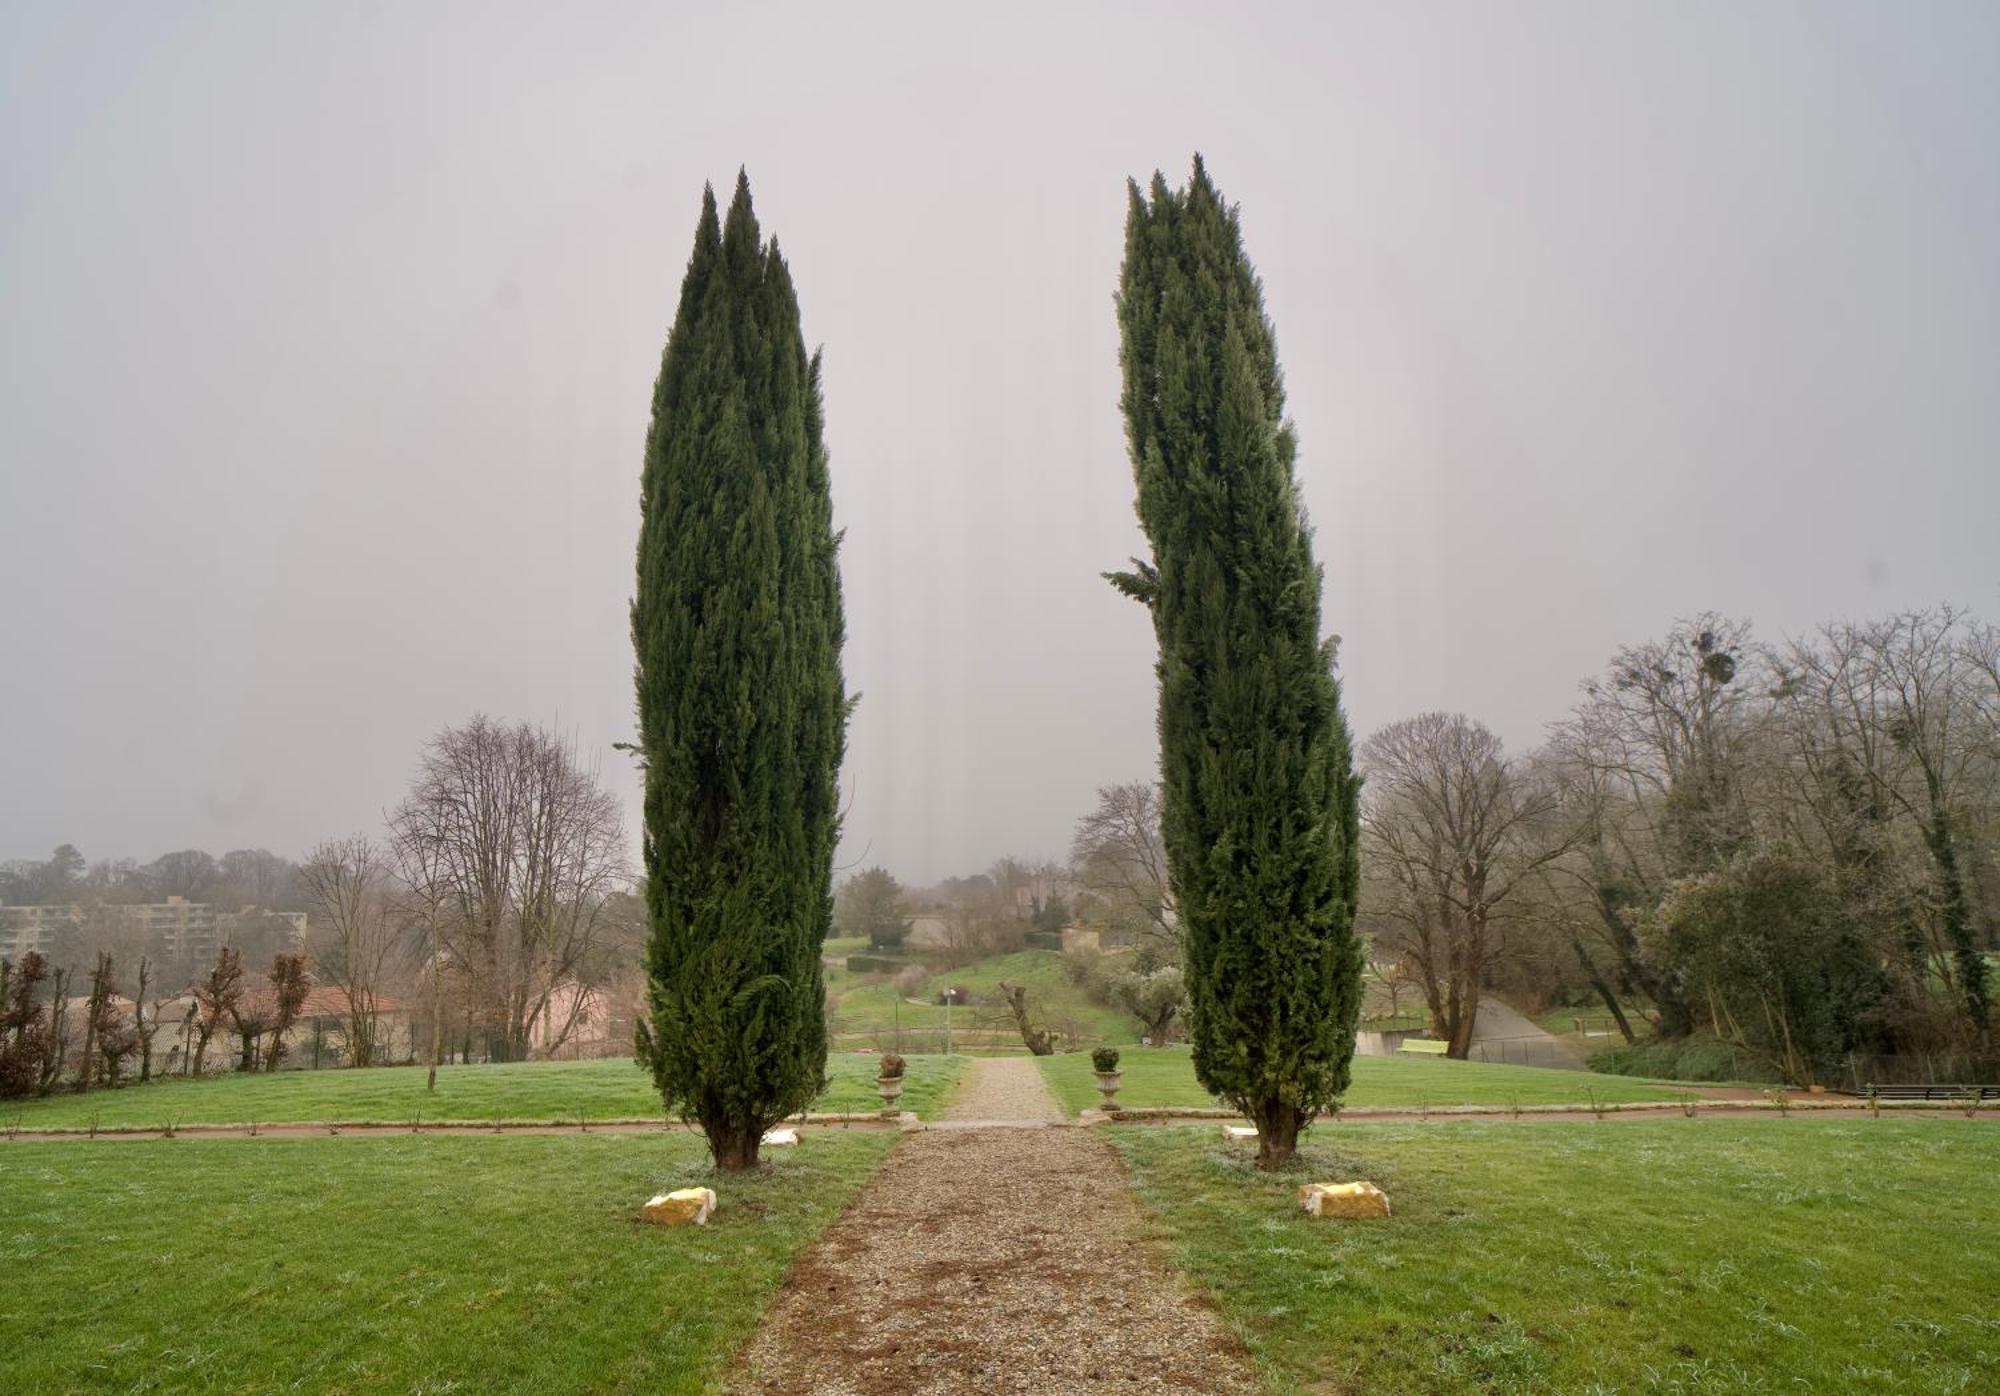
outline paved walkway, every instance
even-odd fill
[[[1141,1234],[1141,1219],[1121,1162],[1099,1131],[1066,1127],[1032,1060],[997,1058],[974,1061],[967,1087],[949,1112],[961,1124],[908,1136],[840,1220],[800,1259],[734,1372],[731,1390],[764,1396],[945,1396],[960,1393],[1249,1393],[1257,1389],[1244,1350],[1211,1309],[1199,1304]],[[1043,1128],[977,1127],[976,1121],[1035,1123]]]
[[[1540,1025],[1497,998],[1482,996],[1474,1023],[1471,1059],[1562,1069],[1587,1069],[1583,1055],[1573,1044],[1547,1032]]]

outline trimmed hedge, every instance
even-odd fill
[[[874,955],[857,954],[848,956],[846,962],[847,971],[858,974],[881,973],[893,973],[903,967],[905,963],[903,959]]]
[[[1024,934],[1024,945],[1028,948],[1055,951],[1060,952],[1063,948],[1063,940],[1061,932],[1043,931],[1029,931]]]

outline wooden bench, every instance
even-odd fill
[[[1870,1083],[1860,1094],[1886,1101],[1969,1101],[2000,1100],[2000,1085],[1983,1084],[1884,1084]]]
[[[1440,1040],[1416,1038],[1406,1038],[1400,1043],[1399,1051],[1413,1054],[1435,1056],[1445,1056],[1448,1052],[1448,1044]]]

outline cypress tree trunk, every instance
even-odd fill
[[[837,780],[849,707],[839,664],[844,631],[822,424],[819,360],[806,354],[793,285],[775,242],[762,243],[746,180],[740,177],[726,220],[719,225],[713,191],[707,191],[655,393],[642,484],[637,596],[632,610],[645,807],[650,1025],[638,1042],[668,1108],[702,1125],[718,1168],[752,1168],[765,1129],[808,1105],[823,1090],[826,1050],[821,949],[832,918],[831,867],[838,827]]]
[[[1197,156],[1188,189],[1175,192],[1156,174],[1149,194],[1132,185],[1119,301],[1124,418],[1152,560],[1111,580],[1150,608],[1157,639],[1164,838],[1184,945],[1190,1030],[1198,1079],[1259,1125],[1259,1166],[1274,1169],[1290,1160],[1300,1130],[1347,1089],[1362,985],[1362,951],[1352,925],[1358,881],[1358,788],[1335,676],[1333,642],[1320,636],[1320,574],[1297,493],[1275,341],[1234,210],[1224,204]]]

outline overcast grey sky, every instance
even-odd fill
[[[636,776],[609,746],[632,726],[627,607],[648,400],[703,187],[748,166],[759,213],[792,262],[809,341],[821,342],[849,613],[848,681],[865,695],[851,732],[847,857],[926,881],[1008,853],[1061,853],[1095,786],[1153,770],[1151,629],[1097,574],[1140,549],[1118,415],[1114,292],[1127,175],[1183,174],[1197,147],[1242,215],[1278,332],[1351,717],[1359,733],[1422,708],[1464,709],[1525,746],[1611,651],[1706,606],[1750,617],[1770,637],[1822,619],[1950,598],[2000,617],[2000,5],[1159,5],[504,5],[482,4],[6,4],[0,37],[0,858],[76,841],[90,857],[261,844],[294,855],[316,838],[377,825],[428,732],[478,711],[563,725],[636,803]]]

